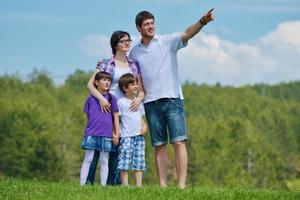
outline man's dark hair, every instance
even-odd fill
[[[147,11],[143,11],[139,12],[136,16],[135,21],[137,27],[141,27],[141,24],[142,26],[144,20],[151,19],[155,20],[154,17],[155,16],[151,13]]]
[[[102,79],[106,79],[106,78],[110,80],[111,81],[112,81],[112,77],[111,76],[108,72],[100,71],[99,73],[98,71],[95,75],[95,82],[97,80],[98,81]],[[97,89],[99,87],[94,83],[94,85]]]
[[[121,91],[125,94],[125,92],[124,88],[128,88],[129,84],[131,84],[137,82],[137,81],[133,74],[129,73],[125,73],[127,74],[122,75],[119,80],[118,85]]]
[[[121,38],[126,37],[124,36],[128,36],[129,40],[130,38],[130,34],[128,32],[122,31],[115,31],[112,35],[110,39],[110,43],[111,45],[113,55],[117,54],[116,53],[116,48]]]

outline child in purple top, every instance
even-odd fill
[[[93,160],[94,154],[96,150],[100,150],[100,159],[99,157],[101,173],[100,174],[100,179],[101,185],[105,186],[107,181],[108,173],[108,166],[109,154],[113,149],[113,142],[115,145],[118,143],[119,135],[119,116],[118,112],[117,101],[115,97],[108,92],[111,82],[111,77],[109,73],[105,72],[98,72],[95,76],[95,80],[94,82],[95,86],[102,95],[110,102],[111,106],[111,112],[105,112],[101,111],[99,101],[94,97],[92,95],[88,96],[85,102],[83,111],[87,114],[87,123],[84,136],[82,140],[81,146],[85,151],[85,156],[82,165],[80,173],[80,185],[85,185],[87,182],[87,178],[92,160]]]

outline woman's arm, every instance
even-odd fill
[[[111,106],[108,100],[106,100],[103,96],[98,90],[95,86],[94,84],[96,72],[97,73],[101,71],[98,69],[96,69],[95,73],[92,75],[88,82],[87,87],[90,93],[99,100],[102,112],[110,112]]]

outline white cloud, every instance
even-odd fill
[[[79,42],[79,47],[81,52],[85,55],[89,57],[97,57],[104,58],[108,57],[112,55],[110,45],[110,38],[104,35],[90,34],[86,36]]]
[[[265,36],[259,39],[254,43],[236,43],[229,41],[223,40],[217,36],[213,35],[208,35],[201,33],[196,37],[191,40],[189,46],[183,50],[179,51],[179,60],[181,76],[183,81],[187,80],[199,83],[208,83],[212,84],[219,82],[224,85],[239,85],[256,83],[260,82],[273,83],[300,79],[300,62],[298,61],[300,56],[300,39],[297,35],[300,30],[300,21],[281,23],[277,29]]]
[[[275,44],[279,47],[284,44],[284,48],[289,47],[287,46],[292,46],[299,49],[300,45],[300,39],[299,35],[300,31],[300,21],[289,21],[291,22],[287,22],[280,24],[279,25],[276,31],[272,32],[266,36],[262,38],[263,43],[264,43],[267,45],[273,45]],[[278,45],[276,44],[280,43],[280,45]]]
[[[300,80],[300,37],[297,35],[300,31],[300,21],[293,21],[283,23],[278,25],[277,29],[262,37],[252,43],[236,43],[232,41],[222,39],[216,35],[208,35],[203,32],[198,34],[195,38],[191,39],[188,46],[178,52],[180,74],[182,81],[190,81],[198,83],[203,83],[214,84],[218,82],[224,85],[233,85],[237,86],[247,84],[259,83],[263,82],[272,84],[284,81]],[[91,34],[83,38],[80,43],[80,47],[82,51],[86,56],[104,58],[111,56],[111,51],[108,36]],[[134,41],[137,42],[138,36],[133,36]]]

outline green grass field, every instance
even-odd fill
[[[157,186],[143,186],[143,188],[138,189],[134,187],[124,188],[126,187],[102,187],[98,185],[81,187],[77,183],[65,182],[51,182],[30,180],[8,179],[0,180],[0,199],[5,200],[9,199],[14,200],[20,199],[41,200],[54,200],[65,199],[75,200],[90,199],[88,200],[111,199],[115,200],[122,199],[126,200],[157,199],[197,199],[220,200],[233,199],[244,200],[261,199],[272,200],[283,199],[281,200],[291,199],[300,200],[300,192],[275,191],[271,190],[254,190],[240,189],[218,188],[186,187],[186,189],[182,190],[175,187],[170,187],[162,189]]]

